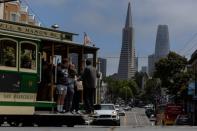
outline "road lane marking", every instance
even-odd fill
[[[136,116],[136,112],[133,112],[133,113],[135,120],[137,126],[138,124],[137,117]]]
[[[130,113],[128,112],[127,112],[124,117],[124,126],[128,126],[129,122],[129,117],[128,117]]]

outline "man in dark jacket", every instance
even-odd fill
[[[84,102],[85,110],[87,114],[91,113],[93,110],[93,106],[95,97],[96,87],[96,79],[98,76],[98,74],[96,70],[92,65],[91,61],[90,60],[86,60],[86,66],[82,75],[83,87],[83,94]]]
[[[62,113],[63,112],[64,112],[63,108],[64,102],[65,97],[67,93],[68,77],[68,64],[69,64],[67,59],[65,59],[62,64],[58,64],[57,69],[57,91],[58,95],[57,104],[57,111]]]

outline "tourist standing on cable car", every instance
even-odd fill
[[[74,93],[75,80],[76,78],[77,72],[75,68],[75,65],[71,63],[70,65],[69,63],[68,74],[69,74],[68,77],[68,82],[67,91],[67,95],[65,100],[65,104],[66,112],[71,112],[72,110],[72,105]]]
[[[67,93],[68,79],[68,67],[69,63],[68,59],[64,59],[62,63],[63,64],[58,64],[57,69],[57,92],[58,96],[57,101],[57,112],[63,113],[64,112],[63,108],[64,104],[64,100]]]
[[[90,60],[86,60],[86,66],[83,73],[82,73],[83,89],[83,94],[84,102],[85,110],[86,112],[84,113],[88,114],[92,113],[94,109],[93,106],[95,98],[96,84],[96,78],[99,77],[99,73],[97,72],[96,68],[92,66],[92,62]]]

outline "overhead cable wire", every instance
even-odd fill
[[[197,38],[197,33],[195,33],[184,45],[181,49],[178,50],[178,53],[182,53],[180,52],[185,49],[187,45],[193,41],[196,36]]]
[[[22,0],[29,8],[32,13],[35,14],[35,15],[44,27],[46,27],[46,23],[45,25],[44,21],[42,21],[38,14],[33,10],[27,1],[28,0]]]
[[[197,42],[195,42],[192,46],[192,47],[185,51],[184,55],[188,53],[189,52],[191,52],[194,48],[196,51],[195,47],[197,46]]]

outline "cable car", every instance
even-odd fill
[[[58,62],[65,58],[70,58],[71,53],[77,55],[77,66],[78,72],[82,71],[84,64],[84,59],[86,55],[92,55],[93,61],[93,66],[97,67],[96,66],[97,52],[100,48],[88,46],[84,46],[83,44],[74,42],[72,38],[78,34],[65,32],[48,28],[34,26],[2,20],[0,20],[0,124],[2,124],[6,121],[12,126],[17,126],[22,123],[24,126],[27,125],[37,124],[39,126],[47,126],[45,125],[59,126],[63,125],[72,126],[79,124],[84,124],[85,121],[83,115],[76,115],[56,114],[55,111],[56,107],[55,94],[55,84],[56,80],[55,69]]]

